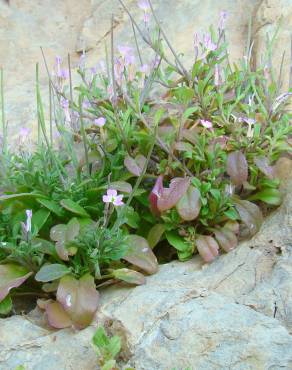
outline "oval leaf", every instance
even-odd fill
[[[51,200],[43,199],[37,199],[38,204],[39,203],[49,210],[54,213],[58,216],[61,217],[62,215],[62,208],[55,202]]]
[[[110,187],[112,189],[114,189],[121,192],[127,193],[131,193],[132,191],[132,185],[130,183],[123,181],[122,181],[111,182]]]
[[[59,203],[63,206],[62,207],[71,212],[80,216],[85,217],[90,217],[88,213],[77,203],[73,201],[70,199],[64,199]]]
[[[137,155],[135,159],[129,156],[125,157],[124,162],[125,167],[127,168],[130,173],[138,177],[142,174],[143,169],[146,162],[146,158],[142,155]]]
[[[238,185],[242,185],[248,178],[248,164],[246,159],[244,155],[241,151],[236,151],[229,154],[228,153],[227,162],[227,172],[230,177],[233,184]]]
[[[227,228],[223,227],[223,228],[219,230],[215,230],[214,233],[217,241],[222,249],[226,252],[228,252],[234,249],[237,245],[237,238],[235,234],[230,230]]]
[[[91,275],[87,274],[77,280],[73,276],[69,275],[64,276],[60,281],[57,292],[57,300],[62,306],[71,319],[75,327],[79,329],[83,328],[89,325],[92,321],[98,306],[99,298],[99,294],[96,289],[94,279]]]
[[[158,210],[161,212],[168,210],[175,206],[176,204],[180,199],[186,192],[188,188],[190,183],[190,179],[188,178],[174,178],[171,182],[169,188],[163,188],[161,195],[158,197],[157,204]]]
[[[257,205],[253,203],[246,200],[244,200],[236,199],[235,201],[234,199],[235,206],[240,216],[241,220],[245,225],[247,229],[246,231],[242,233],[243,235],[242,236],[248,237],[252,236],[258,232],[260,228],[263,221],[263,217],[261,211]]]
[[[115,270],[113,273],[115,279],[118,279],[126,282],[130,284],[138,285],[142,285],[145,284],[146,281],[145,276],[140,273],[136,271],[125,268],[123,268],[121,269]]]
[[[50,264],[42,267],[35,276],[35,280],[42,282],[47,282],[55,280],[60,278],[69,273],[70,273],[70,271],[65,265],[59,264]]]
[[[150,230],[148,234],[147,240],[149,244],[149,246],[153,249],[159,242],[162,236],[165,231],[165,225],[161,224],[155,224]]]
[[[190,221],[195,219],[198,217],[201,207],[200,194],[199,190],[194,187],[195,186],[190,185],[187,191],[181,198],[176,205],[176,208],[178,212],[182,219],[186,221]]]
[[[52,302],[54,303],[49,303],[44,306],[46,310],[47,318],[50,326],[54,328],[59,329],[66,328],[72,326],[72,321],[69,316],[60,303],[56,302]]]
[[[0,301],[2,301],[9,293],[12,288],[14,288],[18,287],[24,283],[32,274],[32,272],[30,272],[25,268],[24,267],[13,264],[7,264],[5,265],[0,265]]]
[[[123,258],[134,265],[139,267],[143,270],[150,274],[153,274],[158,271],[158,263],[156,257],[149,246],[147,240],[140,236],[134,235],[129,235],[126,239],[126,243],[128,247],[126,254]]]
[[[275,177],[275,167],[271,166],[270,166],[268,158],[267,158],[263,156],[259,156],[254,158],[254,162],[260,171],[266,176],[270,179],[274,179]]]
[[[218,256],[219,252],[219,246],[215,239],[213,238],[214,237],[201,235],[196,239],[196,243],[197,249],[199,253],[205,262],[211,262]]]
[[[281,194],[279,190],[274,188],[267,188],[259,192],[248,198],[251,200],[260,200],[268,204],[273,205],[280,205],[282,201],[282,199]]]

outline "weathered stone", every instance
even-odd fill
[[[292,18],[292,0],[263,0],[261,3],[257,12],[254,26],[255,36],[255,54],[257,64],[264,63],[269,67],[269,59],[267,53],[267,49],[266,45],[267,37],[271,40],[276,34],[276,38],[272,48],[272,54],[271,63],[276,72],[276,77],[277,79],[282,66],[282,82],[281,91],[287,91],[289,87],[289,81],[292,78],[291,69],[291,59],[292,55],[291,44],[292,40],[291,36]]]

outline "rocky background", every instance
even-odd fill
[[[7,116],[11,134],[16,135],[21,127],[36,128],[35,77],[35,63],[39,61],[41,68],[41,81],[44,100],[47,103],[48,91],[48,81],[40,49],[42,45],[50,69],[52,70],[55,56],[59,55],[66,59],[69,52],[71,56],[73,66],[77,66],[80,54],[84,48],[87,52],[89,66],[95,65],[103,57],[105,44],[108,40],[110,31],[110,20],[113,13],[114,18],[116,43],[133,44],[131,25],[118,0],[0,0],[0,64],[5,70],[5,95]],[[273,35],[279,25],[278,37],[274,49],[273,65],[279,70],[284,51],[283,68],[283,90],[288,89],[291,49],[292,0],[153,0],[153,4],[171,41],[178,51],[184,53],[186,62],[192,60],[194,32],[206,30],[210,24],[217,26],[220,12],[224,10],[228,12],[227,31],[227,39],[230,45],[230,60],[236,62],[245,54],[249,20],[252,20],[252,37],[254,41],[253,55],[255,63],[259,64],[264,59],[266,38]],[[123,0],[138,20],[142,21],[142,15],[136,0]]]

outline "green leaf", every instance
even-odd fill
[[[159,242],[161,238],[165,231],[165,225],[161,224],[155,224],[150,230],[147,238],[150,248],[153,249]]]
[[[281,194],[279,190],[274,188],[267,188],[249,197],[249,200],[260,200],[270,205],[280,205],[282,201],[282,199]]]
[[[108,345],[107,347],[109,352],[113,358],[117,356],[121,349],[121,338],[118,336],[113,336],[110,340]]]
[[[39,209],[37,212],[33,213],[32,220],[32,225],[36,226],[38,231],[40,231],[45,224],[48,219],[50,215],[50,210],[42,208],[43,209]]]
[[[109,339],[106,333],[104,328],[100,326],[96,331],[92,339],[93,343],[97,348],[101,348],[105,347],[109,345]]]
[[[12,309],[12,300],[10,296],[11,295],[7,295],[0,303],[0,315],[6,315],[10,313]]]
[[[124,281],[130,284],[138,285],[142,285],[145,284],[145,276],[140,273],[136,271],[125,268],[121,268],[123,269],[114,270],[113,273],[114,278],[117,279]]]
[[[70,199],[64,199],[60,202],[62,206],[62,207],[71,212],[80,216],[85,217],[90,217],[88,213],[77,203],[73,201]]]
[[[35,280],[42,282],[47,282],[59,279],[64,276],[70,273],[70,269],[64,265],[60,264],[48,264],[50,265],[45,265],[39,270],[35,276]]]
[[[192,245],[191,247],[190,243],[186,242],[183,237],[178,234],[174,231],[169,231],[167,232],[166,233],[166,237],[171,246],[172,246],[176,249],[181,252],[187,252],[191,250],[192,250]]]
[[[49,210],[54,213],[58,216],[61,217],[63,212],[61,207],[55,202],[51,200],[43,199],[39,199],[38,197],[37,202],[39,203]]]
[[[116,369],[116,361],[112,359],[107,361],[106,362],[101,368],[101,370],[111,370]]]

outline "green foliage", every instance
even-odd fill
[[[4,144],[0,164],[0,277],[0,312],[9,313],[13,294],[32,293],[45,299],[38,301],[40,307],[45,310],[50,324],[58,328],[72,326],[79,328],[89,324],[97,308],[98,294],[96,287],[114,283],[143,284],[145,280],[144,274],[154,274],[158,268],[157,256],[161,263],[177,258],[184,262],[198,252],[207,263],[213,261],[221,251],[228,252],[236,247],[239,239],[252,237],[259,229],[263,220],[262,209],[268,210],[282,202],[275,167],[279,157],[285,153],[291,153],[291,113],[286,109],[292,92],[280,94],[278,80],[267,66],[253,69],[248,57],[239,65],[230,65],[223,28],[197,39],[193,64],[188,71],[183,65],[181,57],[173,51],[174,60],[168,59],[163,50],[166,35],[157,23],[154,30],[149,29],[149,38],[142,35],[148,46],[147,55],[148,64],[141,67],[135,62],[132,49],[120,47],[118,54],[111,50],[105,71],[95,71],[83,65],[84,55],[78,70],[82,82],[73,91],[71,80],[67,81],[59,58],[50,87],[52,93],[50,131],[46,128],[37,70],[38,142],[33,151],[27,143],[22,143],[17,153]],[[109,351],[109,338],[103,353],[112,368],[115,355]],[[4,143],[8,143],[6,122],[2,122]],[[104,338],[104,334],[100,332],[96,338]],[[142,30],[133,22],[138,33]],[[88,298],[86,291],[92,292]]]

